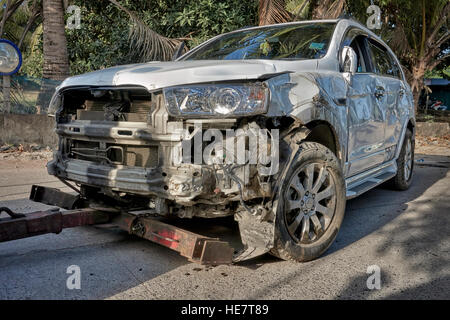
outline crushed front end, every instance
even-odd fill
[[[63,180],[76,183],[86,197],[96,198],[97,193],[110,198],[120,204],[146,206],[161,215],[177,215],[181,217],[217,217],[235,214],[246,202],[262,203],[262,199],[270,199],[272,194],[271,185],[267,182],[270,176],[261,176],[258,172],[257,164],[250,164],[231,166],[220,166],[194,161],[195,147],[192,147],[191,159],[186,159],[186,151],[183,156],[183,144],[210,129],[220,130],[226,137],[226,131],[240,129],[245,136],[250,130],[267,127],[269,120],[257,115],[234,117],[211,117],[200,112],[198,118],[169,115],[167,102],[169,94],[162,91],[150,92],[144,87],[91,87],[73,87],[60,90],[53,98],[51,107],[56,109],[56,132],[59,137],[59,148],[53,160],[48,163],[48,172]],[[203,142],[201,155],[208,142]],[[184,160],[175,163],[177,158]]]
[[[258,139],[258,135],[264,135],[263,146],[259,153],[273,153],[274,138],[267,129],[287,128],[293,123],[281,123],[275,118],[267,118],[259,111],[254,112],[242,109],[248,108],[249,102],[239,100],[242,111],[250,114],[239,114],[240,108],[233,110],[238,116],[228,116],[222,108],[220,116],[211,116],[206,109],[195,110],[188,116],[184,116],[189,110],[185,91],[160,91],[150,92],[144,87],[89,87],[63,88],[53,97],[50,108],[55,109],[56,131],[59,137],[59,146],[52,161],[47,164],[48,172],[71,185],[75,183],[82,197],[98,207],[112,206],[130,209],[138,208],[156,215],[166,216],[215,218],[234,215],[239,224],[244,248],[236,261],[253,257],[270,250],[273,239],[273,227],[274,215],[272,211],[274,186],[278,176],[271,165],[248,161],[259,152],[250,150],[252,137]],[[261,111],[266,111],[270,90],[262,83],[258,83],[262,91],[256,94],[253,83],[247,89],[249,99],[260,99]],[[197,161],[198,154],[203,156],[208,148],[213,160],[219,158],[225,161]],[[216,141],[210,136],[204,141],[209,129],[225,137],[223,141]],[[244,150],[245,162],[238,164],[234,163],[239,148]],[[221,142],[220,146],[232,146],[233,161],[229,162],[230,150],[220,150],[219,144],[211,146],[211,142]],[[179,113],[171,108],[169,99],[178,99]],[[225,103],[233,99],[225,97]]]

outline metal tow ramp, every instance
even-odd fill
[[[206,265],[232,264],[234,250],[227,242],[214,238],[203,236],[163,222],[157,218],[122,211],[112,208],[81,208],[69,210],[54,209],[45,211],[39,211],[26,214],[16,213],[10,209],[2,207],[0,211],[6,213],[8,217],[0,219],[0,242],[4,242],[51,233],[59,234],[63,229],[74,227],[109,223],[129,233],[159,244],[175,251],[193,262]],[[33,186],[30,196],[31,200],[68,209],[72,208],[76,205],[85,205],[79,196],[62,192],[57,189],[39,186]]]

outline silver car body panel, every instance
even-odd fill
[[[68,78],[60,85],[60,89],[77,86],[125,86],[129,85],[138,86],[142,86],[152,91],[171,86],[201,83],[243,80],[253,80],[267,75],[274,74],[285,71],[309,69],[314,70],[318,64],[313,60],[305,61],[283,61],[261,60],[245,60],[241,61],[229,60],[200,60],[198,61],[154,62],[140,64],[119,66]]]

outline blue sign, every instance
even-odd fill
[[[5,76],[12,75],[18,72],[22,64],[22,55],[18,47],[12,42],[8,40],[4,39],[0,39],[0,76]]]

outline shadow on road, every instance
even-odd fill
[[[445,177],[448,168],[438,168],[432,164],[422,165],[415,164],[414,180],[409,190],[405,191],[401,191],[393,190],[387,186],[383,185],[368,192],[357,198],[347,201],[345,217],[337,240],[332,247],[328,250],[328,254],[337,251],[371,233],[379,229],[403,213],[408,209],[407,203],[414,201],[422,195],[433,185],[438,181]],[[394,205],[398,206],[395,212],[388,212],[378,209]],[[439,173],[432,175],[426,174],[429,169]],[[427,156],[427,159],[432,159],[434,156]],[[422,158],[420,154],[415,156]]]
[[[449,169],[450,159],[437,156],[416,155],[416,159],[426,159],[422,162],[417,162],[413,184],[407,192],[392,191],[388,189],[378,188],[361,197],[348,202],[345,219],[336,243],[330,249],[328,254],[339,250],[371,233],[376,231],[383,240],[377,245],[376,254],[381,260],[387,255],[395,252],[398,258],[404,261],[403,268],[405,272],[403,281],[407,281],[408,276],[413,277],[420,276],[422,284],[405,289],[398,290],[384,298],[391,299],[449,299],[450,277],[449,247],[450,227],[450,191],[449,186],[444,183],[433,191],[428,189],[445,177]],[[371,291],[365,286],[368,275],[364,274],[353,278],[340,293],[339,298],[356,298],[366,298],[371,297]],[[382,273],[382,289],[397,286],[393,275]],[[399,208],[393,212],[384,212],[380,210],[374,216],[372,208],[386,206],[396,204]],[[391,228],[389,223],[395,219],[402,219]]]

